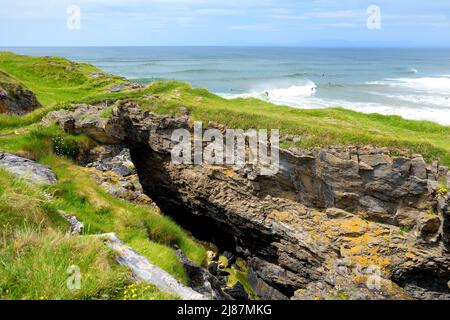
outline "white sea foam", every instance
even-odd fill
[[[400,87],[410,89],[417,91],[426,91],[430,93],[450,94],[450,77],[422,77],[420,78],[407,78],[387,79],[383,81],[368,82],[367,84],[376,85],[387,85],[395,87]]]
[[[406,119],[415,120],[427,120],[446,125],[450,125],[450,108],[448,107],[439,108],[433,107],[422,107],[418,108],[410,105],[395,105],[395,106],[372,102],[359,102],[339,100],[320,99],[312,97],[314,98],[304,102],[302,108],[306,109],[315,108],[323,108],[339,106],[351,110],[364,113],[377,113],[385,115],[396,115],[401,116]]]
[[[309,82],[303,85],[295,85],[284,88],[274,88],[261,91],[257,90],[241,94],[219,94],[226,98],[256,98],[268,101],[278,105],[287,105],[293,107],[306,109],[336,107],[337,106],[356,111],[366,113],[377,113],[387,115],[398,115],[410,120],[427,120],[436,122],[445,125],[450,125],[450,100],[444,95],[419,95],[409,94],[411,95],[392,94],[381,92],[366,92],[369,94],[375,94],[396,100],[400,103],[393,104],[386,104],[374,102],[366,102],[319,98],[316,94],[318,88],[313,82]],[[443,87],[441,83],[436,84],[434,81],[423,80],[435,89]],[[385,84],[384,80],[383,82],[373,82],[370,84]]]
[[[409,94],[411,95],[397,94],[392,94],[381,92],[369,92],[370,94],[385,97],[390,99],[403,101],[408,102],[422,106],[429,105],[438,108],[445,108],[449,109],[450,114],[450,94],[449,92],[449,96],[437,95],[417,95]],[[448,117],[450,117],[449,113]]]
[[[236,98],[256,98],[264,100],[280,105],[285,105],[300,106],[305,98],[313,96],[317,92],[317,87],[315,83],[311,81],[307,81],[303,84],[299,85],[293,85],[284,88],[280,87],[269,88],[261,90],[253,90],[247,93],[237,94],[219,94],[222,96],[229,99]]]

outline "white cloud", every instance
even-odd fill
[[[357,28],[361,28],[361,26],[365,26],[366,25],[356,23],[344,22],[338,22],[334,23],[312,24],[308,26],[311,29],[342,29]]]
[[[280,14],[271,14],[266,16],[266,17],[271,19],[286,20],[306,20],[310,18],[307,16],[298,15]]]
[[[307,15],[313,18],[319,18],[323,19],[334,18],[349,18],[365,16],[365,9],[364,11],[344,10],[339,10],[335,11],[321,11],[313,12]]]
[[[261,24],[254,24],[252,25],[242,25],[232,26],[231,28],[232,30],[249,31],[275,31],[278,29],[271,25]]]
[[[177,20],[177,21],[180,26],[185,27],[190,27],[192,24],[194,20],[194,18],[192,17],[180,17],[175,19]]]
[[[194,14],[205,15],[217,15],[222,16],[235,15],[239,15],[245,13],[242,11],[229,9],[213,8],[205,8],[203,9],[198,9],[194,11]]]

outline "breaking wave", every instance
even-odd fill
[[[313,82],[308,80],[303,84],[292,85],[287,87],[276,87],[259,90],[254,90],[246,93],[236,94],[229,94],[225,93],[219,94],[225,98],[231,99],[236,98],[256,98],[264,100],[280,105],[285,105],[300,106],[304,98],[314,96],[317,91],[317,85]]]
[[[424,91],[442,94],[448,94],[450,91],[450,77],[443,76],[441,77],[431,77],[411,78],[407,78],[387,79],[383,81],[368,82],[365,84],[374,85],[386,85],[394,87],[399,87],[407,89],[411,89],[417,91]]]

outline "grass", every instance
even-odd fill
[[[4,242],[9,240],[16,232],[30,230],[42,230],[50,228],[63,231],[67,230],[68,226],[67,222],[61,218],[59,214],[48,206],[48,200],[45,195],[39,187],[33,186],[21,180],[16,178],[11,174],[0,168],[0,238]]]
[[[72,135],[66,134],[59,126],[53,126],[45,127],[37,124],[31,126],[19,134],[13,134],[0,137],[0,150],[14,152],[20,151],[20,153],[28,158],[37,160],[44,155],[54,154],[70,158],[75,159],[85,150],[92,148],[96,144],[91,139],[84,135]]]
[[[96,294],[92,291],[75,294],[66,292],[61,283],[55,283],[54,294],[37,290],[35,294],[24,294],[29,284],[20,281],[13,285],[11,279],[25,271],[20,266],[25,263],[34,263],[38,266],[58,269],[60,263],[58,259],[69,259],[64,256],[65,251],[58,251],[61,246],[74,244],[71,240],[49,241],[56,247],[47,249],[44,244],[47,230],[52,230],[61,235],[67,231],[69,225],[58,215],[58,210],[63,210],[76,216],[85,223],[85,235],[114,232],[138,252],[145,256],[152,262],[176,277],[180,281],[187,284],[189,280],[182,264],[171,247],[178,246],[192,260],[198,264],[205,263],[206,250],[170,219],[162,215],[156,210],[117,199],[107,193],[97,185],[95,181],[85,169],[76,165],[72,159],[85,150],[91,148],[94,142],[84,135],[69,135],[56,126],[45,127],[35,124],[26,128],[22,134],[0,137],[0,150],[21,154],[50,166],[58,178],[57,184],[46,188],[32,186],[0,170],[0,234],[3,240],[2,255],[6,257],[0,262],[5,268],[5,275],[9,274],[0,288],[7,287],[9,294],[4,299],[34,299],[38,296],[50,299],[69,299],[93,298],[94,296],[113,297],[112,289],[99,290]],[[14,254],[14,249],[10,244],[15,241],[17,232],[34,232],[32,238],[43,248],[47,250],[26,257],[26,262]],[[162,297],[173,297],[152,288],[150,292],[156,292],[153,296],[158,299]],[[36,281],[36,288],[45,281],[51,281],[44,277],[41,282]],[[41,267],[36,267],[35,273],[45,272]],[[86,269],[89,263],[94,264],[96,260],[85,261]],[[115,291],[119,294],[122,289],[116,286]],[[36,273],[36,279],[44,276]],[[26,236],[19,235],[16,239],[21,239]],[[117,283],[123,283],[122,277]],[[52,250],[56,256],[51,257]]]
[[[412,231],[411,227],[409,226],[400,226],[400,233],[403,235],[408,233]]]
[[[336,295],[336,300],[349,300],[350,298],[350,297],[347,293],[342,290],[337,290]]]
[[[120,99],[136,101],[145,109],[164,114],[177,114],[181,105],[187,107],[194,119],[202,121],[206,124],[210,121],[218,122],[233,128],[269,128],[280,129],[283,135],[299,135],[300,141],[296,143],[285,143],[285,147],[294,145],[299,147],[312,148],[346,144],[386,146],[423,154],[427,160],[437,159],[450,166],[450,127],[436,124],[432,122],[407,120],[397,116],[386,116],[378,114],[364,114],[337,107],[327,109],[305,110],[274,105],[257,99],[240,99],[226,100],[203,89],[194,89],[188,84],[176,81],[164,82],[156,82],[144,89],[111,93],[106,88],[125,81],[121,78],[106,74],[91,65],[80,63],[74,63],[66,59],[55,57],[28,57],[0,51],[0,69],[8,73],[34,91],[44,107],[24,117],[0,115],[0,129],[22,127],[37,122],[49,111],[66,107],[73,101],[89,103],[108,100],[116,101]],[[106,77],[94,78],[92,73],[103,73]],[[110,110],[106,109],[102,114],[103,118],[110,116]]]
[[[296,135],[300,137],[299,142],[285,142],[284,147],[320,148],[332,145],[369,145],[396,148],[412,153],[421,153],[428,161],[439,160],[444,164],[450,165],[450,127],[427,121],[406,120],[398,116],[386,116],[378,114],[365,114],[348,110],[338,107],[308,110],[275,105],[256,99],[240,99],[226,100],[203,89],[194,89],[188,84],[175,81],[153,83],[144,89],[111,93],[106,88],[124,80],[110,75],[105,78],[92,78],[92,72],[102,72],[88,64],[77,64],[61,58],[33,57],[21,56],[6,52],[0,52],[0,68],[14,76],[34,91],[41,101],[44,107],[22,118],[0,115],[0,129],[16,128],[36,122],[51,110],[67,107],[73,101],[88,103],[110,100],[115,101],[120,100],[137,101],[143,109],[162,114],[178,114],[180,105],[188,108],[193,119],[201,121],[206,124],[210,121],[221,123],[231,128],[260,128],[279,129],[283,135]],[[110,108],[102,112],[102,117],[110,117]]]
[[[107,193],[97,185],[88,172],[58,157],[48,156],[41,159],[42,163],[49,165],[57,175],[59,182],[48,190],[55,196],[54,207],[63,210],[72,214],[85,223],[86,233],[91,234],[114,232],[126,243],[133,247],[136,251],[147,257],[152,262],[173,275],[185,284],[189,281],[181,263],[171,247],[177,245],[192,260],[198,264],[203,264],[206,254],[204,248],[192,239],[178,226],[170,219],[159,214],[156,210],[115,198]]]
[[[153,209],[114,198],[97,185],[94,179],[85,169],[74,164],[70,158],[76,158],[79,153],[92,147],[93,142],[88,138],[82,135],[76,136],[67,134],[57,126],[45,127],[34,125],[27,132],[18,136],[9,136],[0,138],[0,149],[10,152],[19,153],[51,167],[57,176],[58,180],[57,184],[48,188],[46,192],[52,195],[54,200],[46,206],[53,212],[63,210],[78,217],[85,225],[87,234],[92,234],[116,232],[120,238],[145,256],[151,261],[175,276],[182,282],[187,283],[188,279],[181,262],[171,248],[173,246],[179,247],[191,260],[200,265],[204,263],[206,255],[205,249],[190,237],[174,222]],[[24,201],[20,201],[24,205],[28,204]]]
[[[450,126],[444,126],[428,121],[417,121],[407,120],[397,116],[386,116],[378,114],[364,114],[337,107],[325,109],[307,110],[275,105],[256,99],[239,99],[227,100],[201,89],[192,89],[189,85],[178,82],[155,82],[146,89],[146,93],[141,97],[134,97],[126,99],[138,102],[143,109],[162,114],[169,114],[176,115],[180,106],[186,107],[194,120],[202,121],[205,125],[211,121],[223,124],[228,127],[245,129],[256,128],[279,129],[282,135],[296,135],[300,137],[300,141],[295,143],[284,143],[284,148],[293,146],[312,149],[334,145],[369,145],[396,148],[412,153],[420,153],[429,161],[436,159],[450,166]]]
[[[106,249],[102,242],[97,239],[82,237],[71,237],[55,231],[46,232],[26,231],[15,235],[14,239],[0,249],[1,253],[0,264],[0,299],[59,300],[78,299],[114,299],[125,285],[130,282],[130,273],[114,262],[113,254]],[[80,271],[80,283],[79,290],[70,290],[67,282],[70,277],[70,266],[76,266]]]
[[[107,74],[91,65],[83,63],[76,63],[60,57],[33,57],[25,56],[3,51],[0,54],[0,69],[18,79],[36,94],[39,100],[43,105],[47,105],[62,101],[74,101],[95,93],[102,92],[113,85],[126,82],[123,78]],[[95,73],[105,75],[101,77],[94,77]]]
[[[111,252],[100,242],[93,238],[65,236],[70,225],[57,213],[46,193],[39,187],[30,185],[16,178],[4,170],[0,170],[0,299],[102,299],[113,298],[124,285],[130,282],[129,272],[115,264]],[[79,267],[82,273],[81,286],[80,290],[70,291],[66,285],[67,277],[67,270],[72,264]]]
[[[136,284],[134,283],[125,287],[123,296],[123,300],[177,300],[179,297],[169,294],[159,292],[154,286],[146,284],[140,283]]]
[[[251,285],[248,279],[248,271],[249,273],[248,267],[244,260],[237,258],[236,265],[238,266],[239,270],[233,267],[226,268],[225,270],[230,273],[227,284],[227,287],[232,287],[238,282],[240,282],[251,299],[256,300],[260,298],[255,294]]]
[[[58,214],[58,210],[70,208],[82,208],[82,214],[107,215],[114,211],[104,208],[98,208],[88,204],[89,198],[82,194],[69,194],[58,196],[61,191],[58,187],[44,188],[28,184],[0,169],[0,299],[113,299],[120,298],[125,285],[130,283],[130,275],[128,271],[118,266],[114,261],[112,253],[100,242],[95,238],[82,236],[70,237],[66,236],[70,225]],[[133,215],[130,210],[117,225],[121,230],[119,234],[126,237],[132,235],[133,240],[128,242],[149,259],[184,282],[189,281],[178,259],[174,259],[175,253],[169,247],[149,240],[146,233],[139,234],[138,228],[128,228],[126,219]],[[72,265],[78,266],[82,273],[81,290],[67,290],[67,268]],[[154,299],[173,298],[173,295],[169,295],[152,287],[146,294]],[[114,224],[106,220],[102,232],[110,231],[109,226]],[[181,239],[187,243],[197,246],[191,239]],[[54,155],[53,161],[68,161]],[[179,229],[182,236],[188,237]],[[57,194],[49,197],[55,190]],[[110,205],[117,209],[114,203]],[[174,222],[166,221],[169,225]],[[92,186],[93,181],[89,181]]]

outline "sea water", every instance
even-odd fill
[[[77,61],[89,62],[108,72],[126,77],[140,83],[149,83],[155,80],[180,80],[189,82],[195,87],[203,87],[226,98],[247,97],[255,97],[280,105],[287,105],[298,108],[322,108],[338,106],[357,111],[368,113],[377,113],[402,116],[408,119],[429,120],[450,126],[450,49],[376,48],[297,48],[241,47],[105,47],[63,48],[5,48],[16,53],[36,55],[58,55]]]

